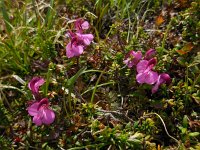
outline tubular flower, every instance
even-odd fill
[[[40,95],[39,94],[39,87],[43,85],[45,81],[43,78],[39,77],[33,77],[29,83],[28,82],[28,87],[31,91],[34,96]]]
[[[41,102],[35,102],[30,106],[27,108],[29,115],[33,116],[33,123],[34,123],[38,126],[42,125],[43,124],[49,125],[49,124],[53,123],[55,119],[55,115],[54,111],[49,108],[49,103],[47,98],[43,98],[43,99],[39,101]]]
[[[68,58],[70,58],[76,56],[80,56],[82,54],[85,47],[85,46],[90,45],[90,44],[92,41],[94,37],[92,34],[87,34],[75,33],[75,34],[71,32],[69,32],[69,36],[71,37],[71,41],[67,44],[66,49],[66,54]]]
[[[156,50],[154,49],[149,49],[145,54],[144,58],[145,60],[149,60],[155,56],[156,54]]]
[[[167,83],[165,84],[170,84],[171,83],[171,79],[169,75],[167,73],[163,73],[159,75],[157,80],[156,83],[152,89],[152,93],[153,95],[156,91],[157,92],[158,89],[160,85],[164,84]]]
[[[136,77],[137,82],[141,84],[145,83],[149,84],[153,84],[157,81],[158,77],[158,73],[153,71],[152,70],[156,63],[156,59],[154,58],[150,59],[149,61],[147,60],[141,60],[137,65],[137,71],[138,73]]]
[[[137,63],[141,60],[142,56],[142,55],[141,51],[138,51],[136,52],[132,50],[132,51],[129,52],[126,56],[124,61],[123,62],[129,67],[127,68],[131,68],[135,65],[137,65]]]
[[[82,33],[84,29],[85,30],[89,29],[89,24],[86,20],[85,22],[82,18],[80,18],[76,20],[75,23],[75,30],[76,28],[77,32]]]

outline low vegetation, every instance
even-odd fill
[[[79,150],[123,150],[127,149],[156,150],[164,149],[169,150],[177,149],[184,150],[200,150],[200,113],[199,109],[200,101],[200,6],[199,0],[106,0],[40,0],[15,0],[11,1],[1,0],[0,5],[1,10],[0,19],[0,112],[1,119],[0,124],[0,149],[43,149],[52,150],[56,149]]]

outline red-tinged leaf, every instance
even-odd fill
[[[200,121],[196,120],[192,121],[189,121],[189,124],[190,128],[200,128]]]
[[[155,23],[158,27],[159,26],[164,22],[164,19],[162,15],[159,15],[156,19]]]
[[[181,50],[177,50],[177,52],[181,55],[183,55],[191,51],[193,48],[194,47],[192,43],[187,43]]]
[[[21,142],[21,138],[17,136],[17,137],[14,138],[14,142],[18,143]]]

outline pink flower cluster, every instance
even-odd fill
[[[55,118],[55,114],[53,110],[51,108],[50,110],[48,99],[46,98],[42,98],[41,100],[39,92],[39,87],[43,85],[45,82],[45,80],[43,78],[39,77],[34,77],[28,84],[29,89],[30,89],[35,99],[36,100],[29,102],[31,103],[29,107],[27,109],[30,116],[33,116],[33,123],[34,123],[38,126],[44,124],[48,125],[54,122]]]
[[[66,54],[68,58],[71,58],[76,56],[80,56],[83,52],[86,47],[86,46],[90,45],[90,44],[92,41],[94,37],[92,34],[87,34],[83,33],[85,29],[86,30],[89,29],[89,24],[88,22],[83,20],[83,19],[80,18],[75,21],[75,30],[76,32],[74,33],[71,31],[68,32],[68,34],[71,40],[67,45],[66,48]]]
[[[156,55],[156,51],[153,49],[149,49],[145,54],[144,58],[142,60],[142,52],[140,51],[135,52],[133,50],[128,53],[125,58],[124,62],[129,68],[133,68],[131,67],[136,66],[136,67],[137,72],[136,79],[139,84],[147,83],[146,84],[154,85],[152,89],[152,94],[154,94],[162,84],[168,84],[171,82],[171,78],[170,77],[167,73],[163,73],[159,74],[155,71],[153,69],[157,62],[157,60],[153,57]]]

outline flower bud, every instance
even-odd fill
[[[145,60],[149,60],[155,56],[156,54],[156,50],[154,49],[149,49],[145,54],[144,58]]]

